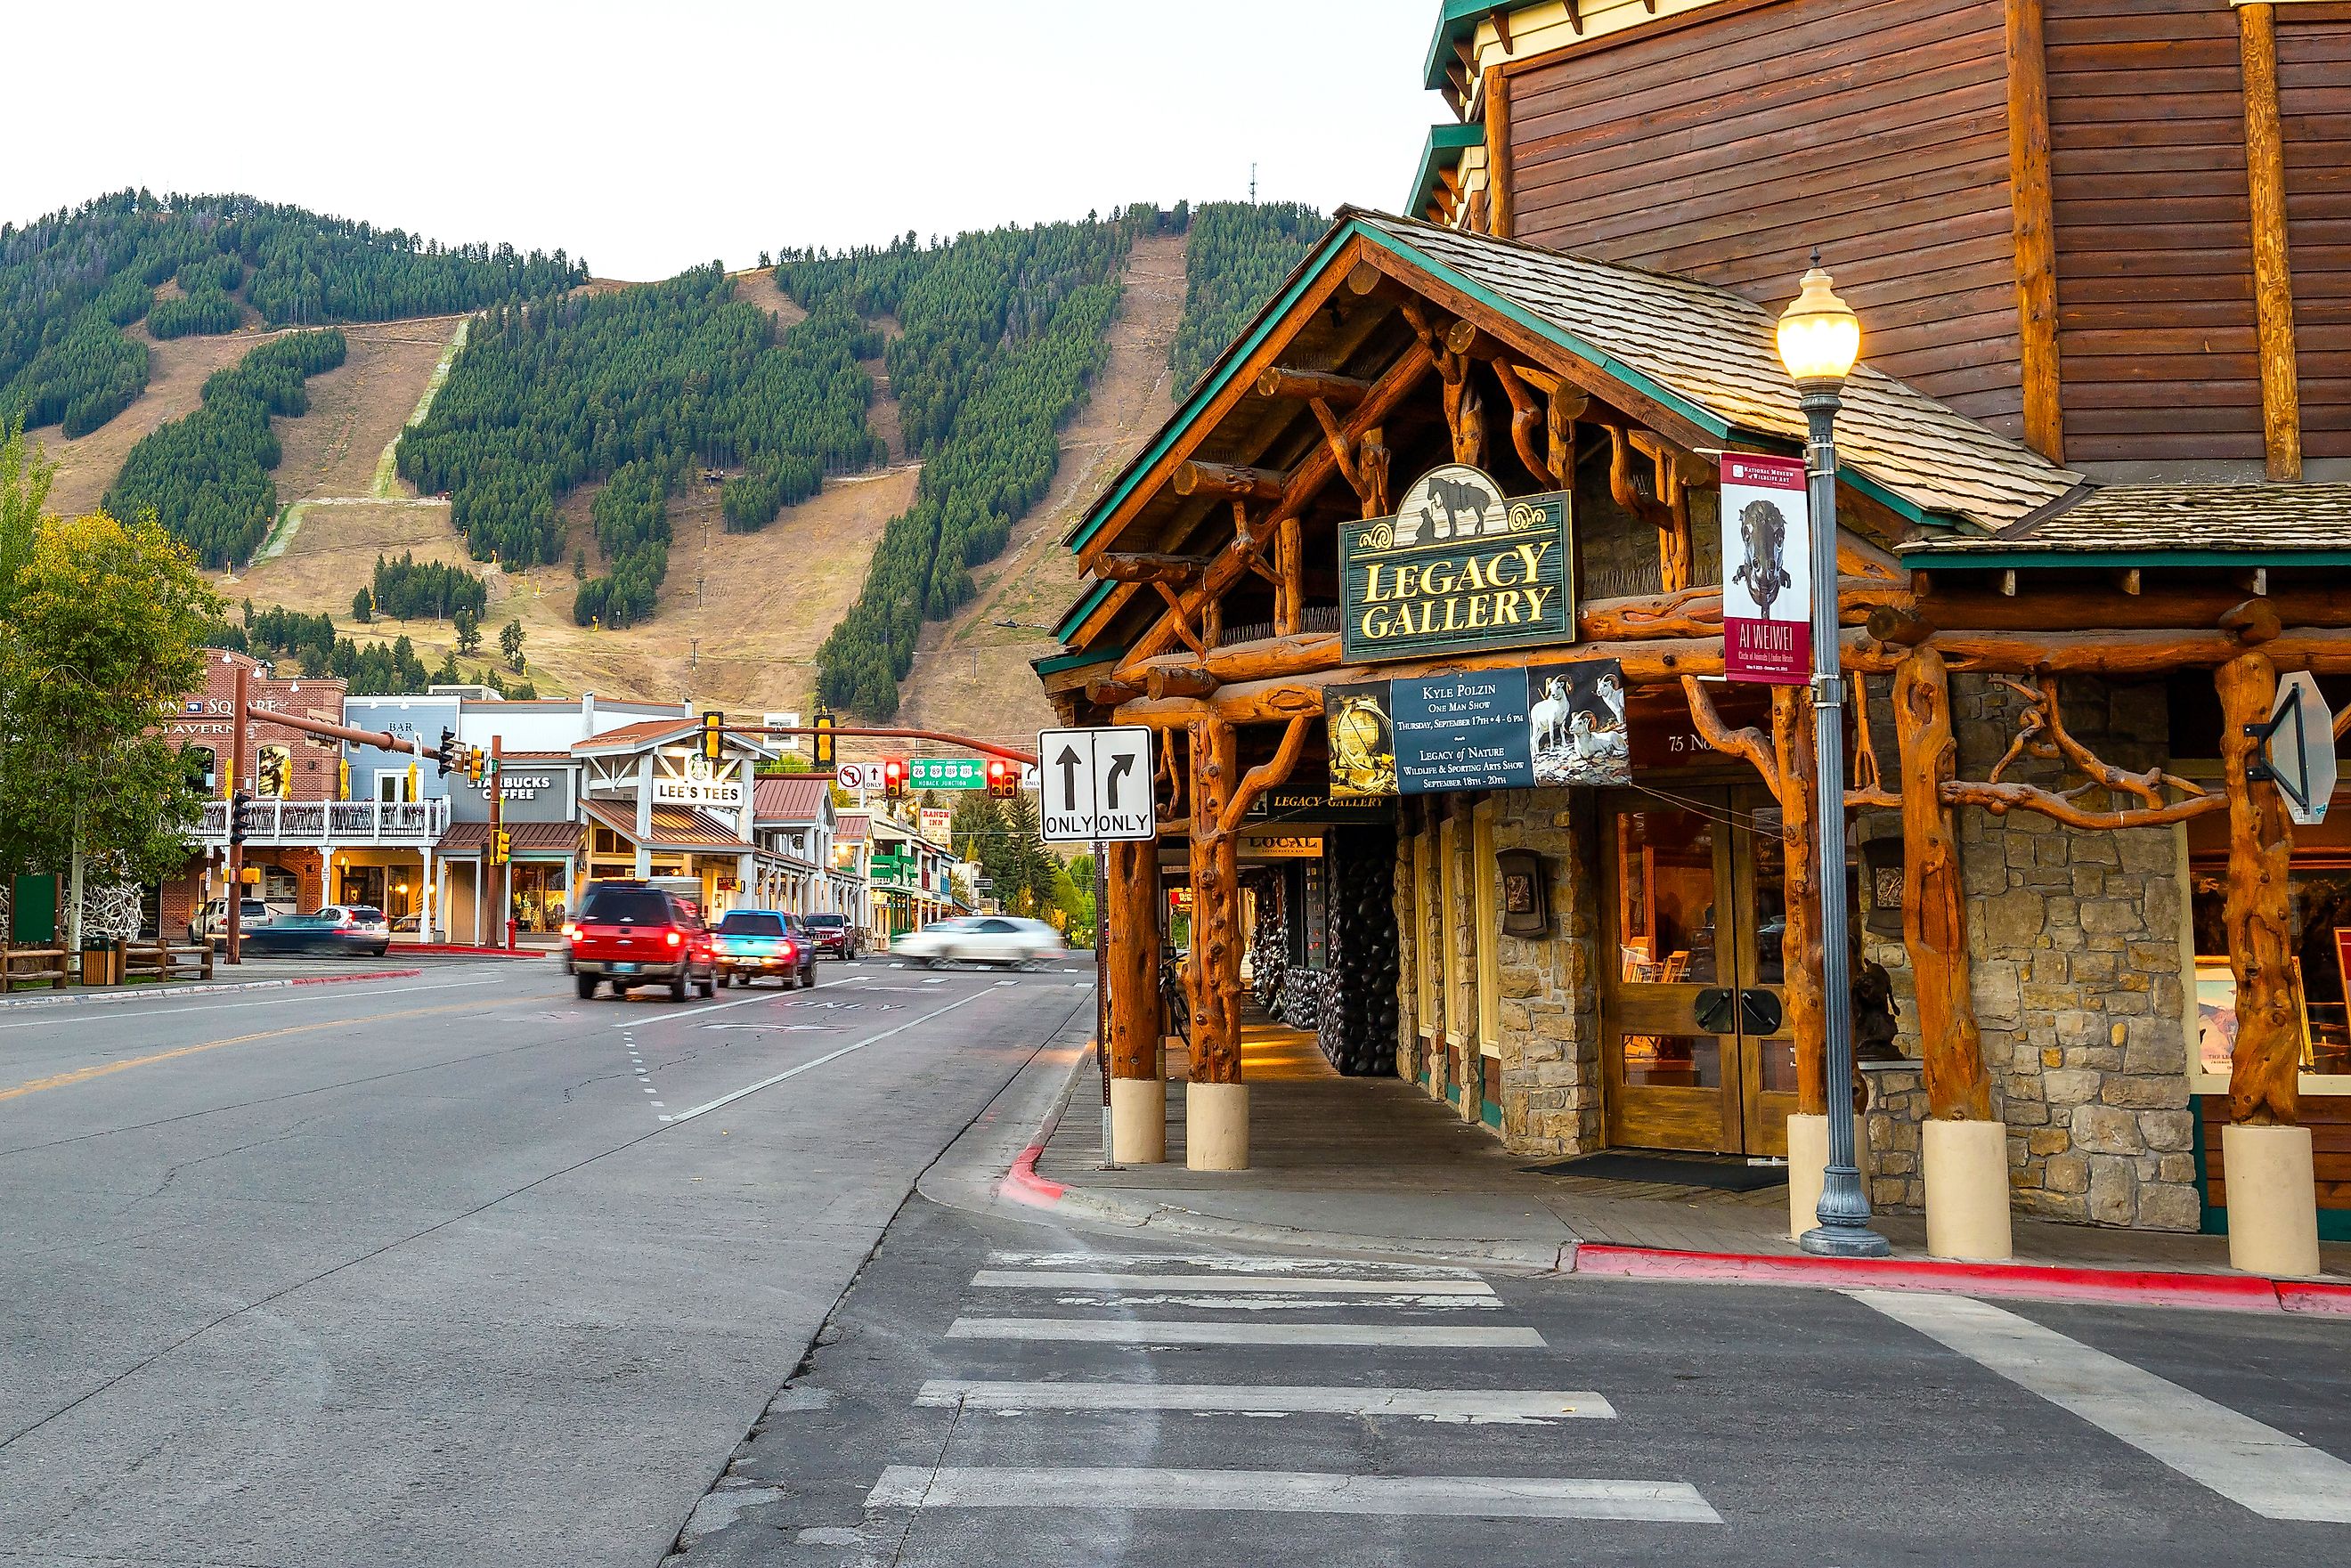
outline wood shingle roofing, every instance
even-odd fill
[[[2055,566],[2085,557],[2128,556],[2157,561],[2167,556],[2222,555],[2269,558],[2322,553],[2351,554],[2351,482],[2182,486],[2122,485],[2093,488],[1994,536],[1940,534],[1899,546],[1905,559],[1922,565],[1932,559],[1970,564],[1987,558],[2041,557]]]

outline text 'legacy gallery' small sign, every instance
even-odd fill
[[[1570,564],[1570,497],[1563,492],[1506,499],[1494,481],[1478,469],[1455,464],[1433,470],[1406,491],[1397,516],[1342,526],[1343,651],[1349,663],[1386,661],[1469,650],[1553,644],[1574,641],[1574,616]]]

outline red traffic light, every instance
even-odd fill
[[[883,764],[883,779],[885,796],[892,798],[902,796],[905,790],[908,773],[906,761],[903,758],[885,758]]]
[[[1010,763],[1003,758],[990,758],[986,765],[987,795],[995,799],[1009,799],[1017,793],[1017,777]]]

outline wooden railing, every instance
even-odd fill
[[[214,972],[212,946],[177,945],[160,939],[118,940],[86,950],[80,964],[70,963],[72,956],[65,947],[14,947],[0,943],[0,995],[19,988],[60,988],[76,979],[85,984],[120,984],[135,977],[165,981],[180,977],[210,979]]]

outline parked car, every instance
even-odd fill
[[[190,942],[200,945],[214,938],[225,938],[227,902],[225,897],[209,900],[186,929]],[[241,932],[247,932],[293,912],[289,909],[272,905],[258,898],[248,897],[242,900],[239,917]]]
[[[389,927],[380,909],[362,905],[329,905],[311,914],[283,915],[241,934],[241,946],[250,955],[284,954],[381,956],[388,948]]]
[[[737,909],[726,913],[716,929],[714,945],[719,985],[746,984],[764,976],[776,977],[787,990],[815,983],[816,946],[789,914],[770,910]]]
[[[969,962],[1019,967],[1066,950],[1059,932],[1044,921],[1008,916],[967,916],[940,920],[894,939],[892,950],[919,967],[932,967],[942,962]]]
[[[847,960],[859,957],[862,947],[862,932],[856,925],[840,914],[810,914],[799,917],[820,954]]]
[[[615,879],[592,883],[575,918],[562,926],[566,970],[574,976],[579,998],[592,998],[600,982],[609,982],[617,996],[641,985],[665,984],[674,1001],[684,1001],[690,984],[705,998],[716,992],[716,969],[712,934],[695,905],[645,882]]]

